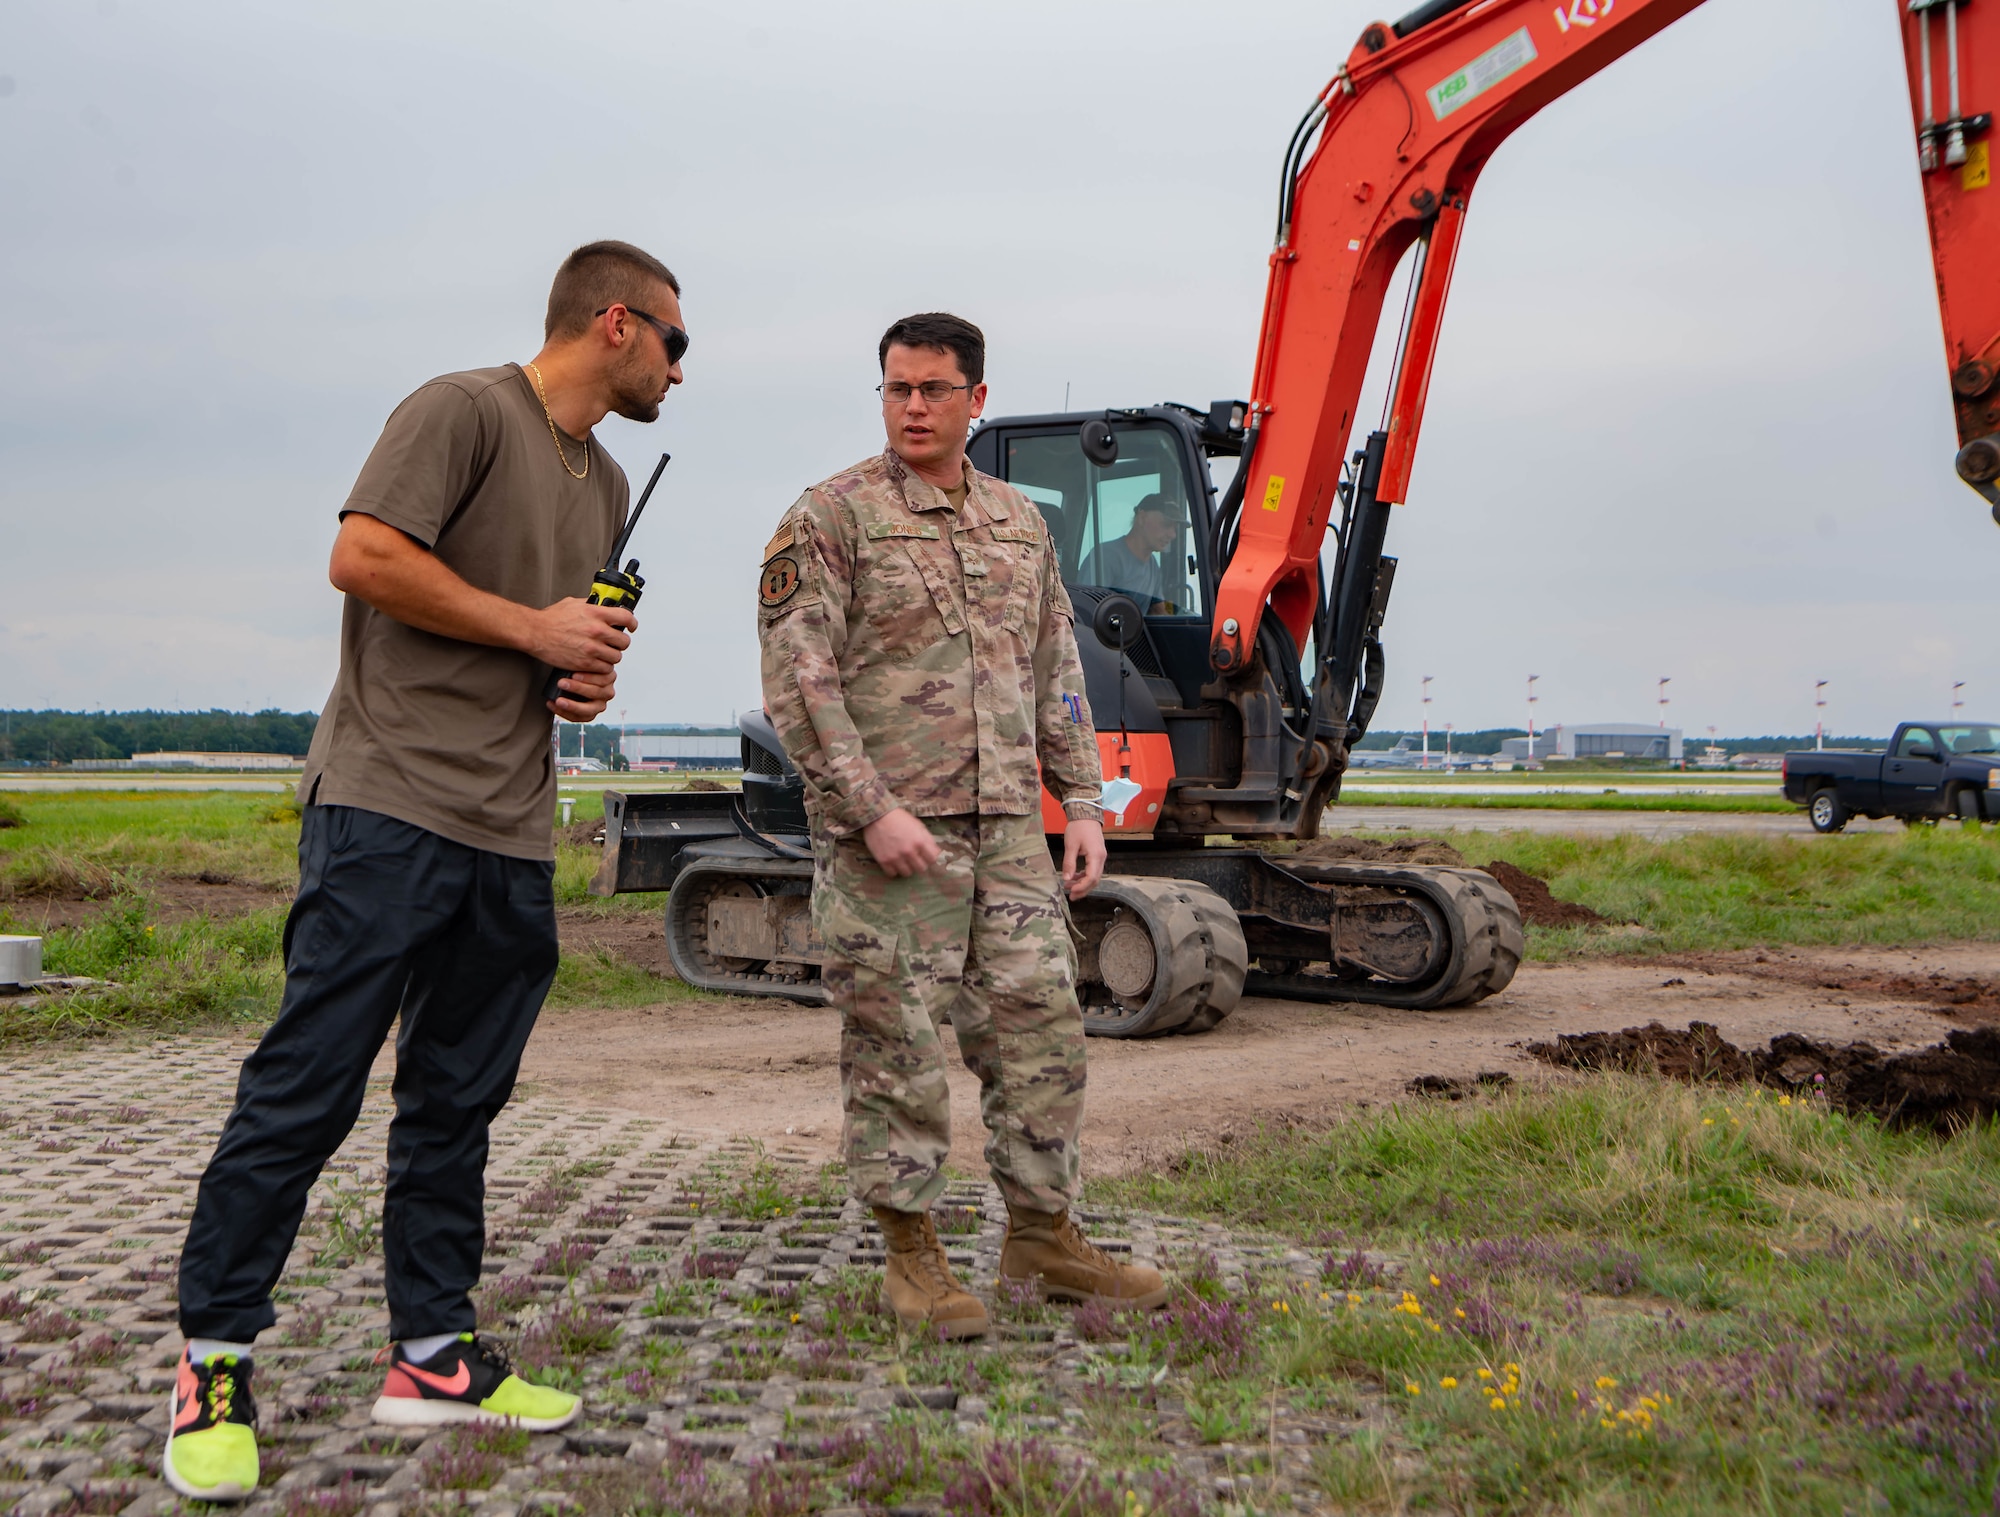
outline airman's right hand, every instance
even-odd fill
[[[863,838],[871,854],[886,874],[897,878],[931,872],[939,861],[941,853],[938,843],[924,823],[906,809],[899,807],[878,818],[863,829]]]

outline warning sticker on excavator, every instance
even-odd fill
[[[1263,502],[1263,509],[1269,512],[1277,512],[1280,508],[1286,482],[1284,477],[1273,474],[1269,476]]]
[[[1967,145],[1967,156],[1961,171],[1961,189],[1967,191],[1989,187],[1991,181],[1990,160],[1990,143],[1981,139]]]
[[[1528,30],[1524,27],[1474,59],[1462,69],[1427,90],[1426,95],[1436,119],[1440,121],[1537,59],[1538,55]]]

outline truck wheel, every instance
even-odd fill
[[[1814,792],[1808,803],[1808,816],[1815,831],[1825,834],[1836,833],[1843,830],[1849,819],[1849,813],[1839,800],[1834,789],[1827,787]]]
[[[1970,830],[1983,820],[1982,801],[1977,791],[1968,786],[1955,786],[1951,792],[1948,804],[1948,814]]]

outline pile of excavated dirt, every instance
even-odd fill
[[[1397,865],[1437,865],[1467,867],[1465,856],[1449,843],[1428,837],[1386,838],[1345,835],[1322,838],[1306,844],[1289,856],[1302,863],[1377,863]],[[1544,927],[1604,925],[1605,919],[1586,905],[1556,900],[1547,882],[1505,861],[1497,860],[1480,867],[1500,883],[1517,901],[1525,925]]]
[[[1526,1053],[1555,1067],[1658,1075],[1688,1082],[1722,1081],[1741,1082],[1757,1077],[1752,1058],[1723,1038],[1714,1025],[1696,1020],[1684,1031],[1671,1029],[1656,1021],[1620,1032],[1594,1032],[1559,1036],[1552,1042],[1528,1043]]]
[[[602,817],[576,820],[565,827],[559,825],[555,830],[556,840],[579,846],[602,845],[607,825]]]
[[[1772,1038],[1769,1052],[1755,1055],[1760,1078],[1767,1084],[1794,1089],[1824,1090],[1829,1100],[1845,1111],[1870,1113],[1886,1120],[1948,1130],[2000,1113],[2000,1028],[1982,1027],[1949,1032],[1943,1044],[1888,1057],[1863,1041],[1842,1045],[1821,1042],[1793,1033]]]
[[[1724,1040],[1712,1025],[1695,1021],[1682,1033],[1656,1022],[1619,1033],[1585,1033],[1527,1045],[1528,1054],[1558,1067],[1651,1073],[1692,1082],[1755,1080],[1772,1088],[1822,1095],[1835,1108],[1853,1115],[1870,1115],[1891,1123],[1948,1131],[2000,1113],[2000,1027],[1953,1030],[1942,1044],[1902,1054],[1885,1054],[1870,1042],[1836,1044],[1789,1033],[1772,1037],[1768,1051],[1744,1051]]]
[[[1450,844],[1432,838],[1420,837],[1382,839],[1345,835],[1323,838],[1307,843],[1290,857],[1309,863],[1379,863],[1395,865],[1438,865],[1465,867],[1466,861],[1462,853]]]
[[[1541,927],[1558,927],[1604,925],[1606,919],[1585,905],[1555,899],[1547,882],[1503,860],[1496,859],[1483,866],[1485,871],[1500,883],[1516,901],[1525,925]]]
[[[722,793],[734,788],[714,781],[701,778],[694,778],[686,787],[688,792],[711,793]]]

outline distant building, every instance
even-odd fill
[[[99,760],[77,760],[72,767],[81,770],[102,770],[180,768],[212,770],[290,770],[302,767],[303,758],[283,754],[185,751],[135,753],[131,759]]]
[[[1684,757],[1682,729],[1639,724],[1598,723],[1556,727],[1535,736],[1534,758],[1588,759],[1595,758],[1631,758],[1678,762]],[[1518,761],[1528,759],[1527,738],[1503,739],[1502,753]]]
[[[1526,736],[1503,739],[1500,748],[1500,756],[1518,763],[1534,760],[1539,761],[1564,755],[1560,745],[1560,728],[1538,733],[1533,737],[1533,753],[1529,753],[1529,740]]]
[[[742,739],[739,732],[729,729],[700,729],[687,731],[650,732],[629,734],[622,739],[620,750],[632,769],[731,769],[741,767]]]

